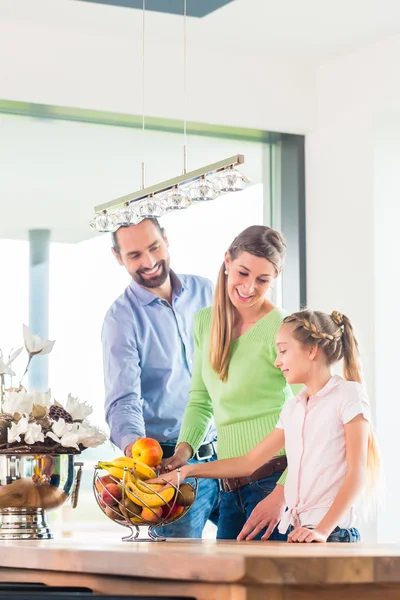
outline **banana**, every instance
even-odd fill
[[[156,478],[156,474],[154,470],[144,463],[133,458],[125,457],[120,457],[110,461],[99,462],[98,466],[103,469],[108,471],[113,476],[119,479],[123,479],[124,475],[124,468],[128,468],[129,470],[133,470],[138,478],[143,480],[148,479]]]
[[[100,462],[99,460],[98,467],[107,471],[112,476],[119,480],[123,479],[124,473],[124,472],[123,468],[118,467],[114,466],[114,462]]]
[[[141,461],[135,458],[127,457],[119,457],[112,461],[115,467],[122,468],[127,468],[134,471],[138,478],[143,479],[149,479],[154,478],[157,476],[154,470],[150,467]]]
[[[139,479],[143,480],[156,478],[157,476],[156,472],[150,467],[144,463],[136,459],[130,459],[133,461],[133,465],[131,468]]]
[[[132,474],[130,479],[136,486],[139,490],[145,493],[159,492],[159,490],[165,485],[161,484],[147,484],[146,482],[142,482],[139,478],[135,478]]]
[[[171,487],[159,492],[160,496],[154,493],[146,493],[140,490],[135,484],[132,480],[125,483],[125,491],[128,497],[135,503],[142,507],[148,506],[152,508],[156,508],[162,506],[170,501],[173,497],[175,490]]]

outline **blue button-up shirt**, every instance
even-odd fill
[[[123,293],[108,310],[103,324],[102,335],[105,386],[105,408],[106,420],[110,428],[112,441],[122,450],[138,437],[150,437],[162,442],[173,442],[177,440],[190,389],[194,347],[192,333],[194,316],[201,309],[212,304],[213,285],[208,279],[191,275],[175,275],[171,270],[172,294],[172,305],[139,285],[133,280]],[[215,429],[213,424],[205,440],[215,439]]]

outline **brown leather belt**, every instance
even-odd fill
[[[245,477],[226,479],[221,479],[222,488],[224,492],[231,492],[239,488],[252,483],[269,476],[276,472],[283,472],[287,466],[287,461],[286,456],[279,456],[273,458],[258,469],[249,477]]]

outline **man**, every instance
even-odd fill
[[[104,320],[102,334],[105,386],[105,406],[106,420],[110,428],[112,441],[130,457],[132,446],[138,437],[152,437],[160,442],[165,460],[173,455],[189,393],[193,360],[193,349],[192,329],[194,316],[202,308],[212,303],[212,283],[204,278],[191,275],[178,276],[171,270],[167,236],[156,219],[145,219],[139,224],[120,228],[113,235],[113,253],[120,265],[124,267],[132,278],[131,283],[109,309]],[[177,522],[159,530],[163,535],[171,537],[201,537],[207,518],[216,523],[219,497],[217,481],[204,480],[199,483],[197,499],[188,514]],[[215,460],[215,430],[213,426],[193,460]]]

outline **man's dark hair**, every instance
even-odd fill
[[[116,252],[120,253],[120,249],[118,243],[117,234],[119,229],[115,230],[117,231],[111,233],[113,247]],[[153,222],[153,223],[160,232],[162,235],[164,232],[164,230],[160,225],[159,221],[154,217],[150,217],[144,220],[149,220]],[[129,227],[133,225],[131,225],[123,226],[120,227]]]

